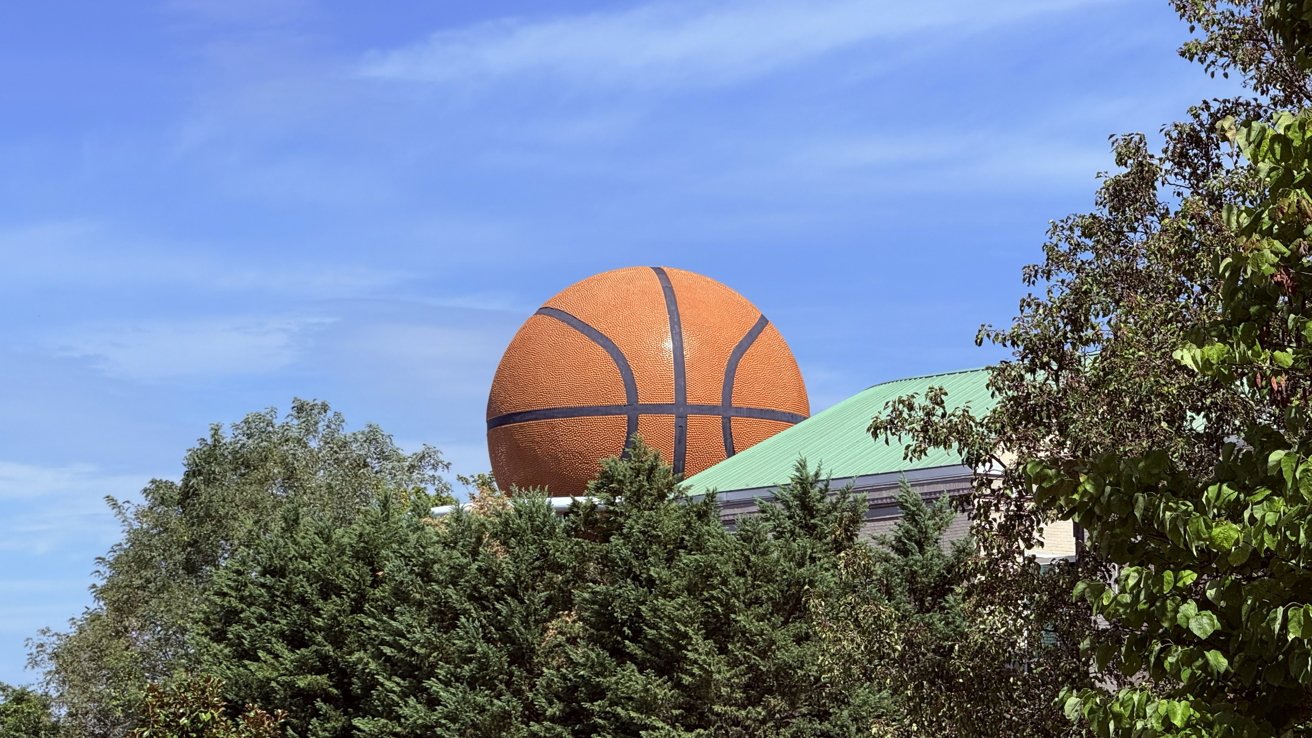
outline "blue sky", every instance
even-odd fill
[[[817,411],[879,380],[988,364],[998,353],[972,345],[978,324],[1009,320],[1022,294],[1020,267],[1038,258],[1048,220],[1090,207],[1111,132],[1156,130],[1199,99],[1227,91],[1173,54],[1186,32],[1163,0],[929,0],[898,4],[863,1],[569,2],[318,3],[311,0],[177,0],[154,3],[53,2],[13,4],[0,30],[0,381],[0,681],[26,682],[23,641],[45,625],[59,626],[86,606],[93,562],[118,536],[103,496],[133,497],[150,477],[177,477],[183,454],[208,427],[301,396],[329,400],[354,426],[375,421],[405,445],[436,444],[462,473],[486,470],[483,411],[495,363],[519,324],[550,295],[591,273],[636,264],[677,266],[715,277],[755,301],[790,340]]]

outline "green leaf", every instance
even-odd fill
[[[1239,537],[1240,533],[1239,526],[1231,522],[1224,522],[1213,526],[1211,533],[1211,545],[1215,550],[1224,552],[1231,548]]]
[[[1173,356],[1177,361],[1193,371],[1200,371],[1200,367],[1198,359],[1199,351],[1196,347],[1184,347],[1173,352]]]
[[[1214,632],[1220,628],[1220,624],[1214,613],[1210,611],[1205,611],[1197,614],[1189,619],[1188,624],[1189,629],[1197,636],[1201,639],[1206,639]]]
[[[1181,604],[1177,611],[1176,618],[1176,623],[1182,627],[1188,627],[1189,623],[1198,612],[1198,608],[1196,603],[1191,600]]]
[[[1198,545],[1209,541],[1211,537],[1210,531],[1208,529],[1208,521],[1201,516],[1194,515],[1189,519],[1187,527],[1188,538],[1187,543],[1191,551],[1195,550]]]
[[[1285,607],[1275,607],[1268,615],[1264,621],[1264,624],[1270,631],[1272,639],[1278,637],[1285,615]]]
[[[1252,551],[1252,546],[1246,543],[1243,543],[1231,549],[1227,556],[1227,562],[1232,566],[1241,566],[1250,558]]]
[[[1306,637],[1308,634],[1309,624],[1305,608],[1301,606],[1290,606],[1286,612],[1287,633],[1290,639]]]
[[[1289,658],[1291,676],[1301,684],[1307,685],[1309,672],[1312,667],[1312,660],[1306,650],[1300,649],[1294,649]]]
[[[1277,449],[1268,455],[1268,469],[1269,473],[1276,473],[1281,467],[1282,460],[1289,452],[1284,449]],[[1310,321],[1308,326],[1312,326],[1312,321]]]
[[[1193,711],[1187,702],[1172,700],[1165,701],[1167,715],[1172,722],[1178,727],[1184,728],[1187,723],[1189,717]]]
[[[1066,700],[1063,708],[1063,712],[1066,717],[1071,720],[1075,720],[1079,716],[1082,702],[1080,696],[1071,696]]]
[[[1229,662],[1226,656],[1217,650],[1213,649],[1206,652],[1206,658],[1213,671],[1218,675],[1223,673],[1229,668]]]

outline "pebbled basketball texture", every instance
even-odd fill
[[[604,458],[623,454],[635,432],[686,478],[808,417],[809,403],[799,368],[782,336],[748,300],[719,282],[688,271],[662,267],[632,267],[605,272],[580,281],[557,294],[525,322],[510,343],[495,374],[487,406],[488,444],[494,476],[503,489],[543,487],[554,497],[582,494]]]

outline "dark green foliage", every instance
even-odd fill
[[[59,734],[59,724],[53,712],[50,697],[29,688],[0,683],[0,738],[56,738]]]
[[[380,643],[396,643],[376,655],[399,685],[407,673],[422,680],[407,697],[398,722],[410,734],[417,730],[442,735],[523,735],[534,718],[533,696],[543,669],[543,645],[553,621],[567,607],[571,597],[566,540],[561,522],[542,498],[529,497],[491,507],[487,512],[456,512],[437,523],[431,549],[421,552],[418,562],[400,562],[410,573],[398,571],[389,592],[393,605],[387,622],[377,636]],[[391,666],[399,661],[408,671]],[[416,577],[418,581],[406,582],[404,576]]]
[[[668,470],[651,451],[638,450],[628,462],[608,465],[589,490],[604,506],[578,518],[586,580],[579,583],[574,609],[564,617],[553,648],[554,668],[544,675],[551,735],[591,736],[654,735],[752,736],[757,735],[833,736],[866,734],[885,703],[869,682],[841,678],[829,669],[825,643],[808,601],[814,593],[831,591],[836,587],[838,554],[854,545],[859,520],[854,501],[844,495],[828,501],[818,476],[802,467],[762,518],[746,521],[735,536],[723,530],[710,497],[693,502],[684,500]]]
[[[1305,0],[1265,0],[1262,16],[1262,26],[1269,30],[1286,54],[1296,66],[1305,71],[1312,67],[1312,4]]]
[[[903,516],[877,547],[854,546],[839,559],[837,597],[827,591],[817,605],[830,637],[830,656],[848,669],[859,668],[861,680],[881,688],[892,700],[871,728],[879,736],[1064,736],[1073,729],[1051,702],[1060,685],[1080,676],[1071,624],[1058,621],[1056,613],[1080,615],[1067,601],[1073,580],[1067,567],[1017,566],[1008,582],[1010,608],[998,608],[999,596],[976,581],[982,566],[969,539],[946,544],[943,535],[957,513],[947,498],[930,505],[904,483],[896,496]],[[1022,606],[1029,614],[1014,611]]]
[[[810,471],[805,460],[800,459],[788,484],[778,489],[772,502],[762,508],[762,513],[772,536],[782,542],[787,542],[805,556],[808,563],[812,560],[841,554],[856,545],[862,521],[862,513],[859,501],[851,495],[849,487],[832,491],[820,467]]]
[[[881,573],[877,580],[899,612],[909,617],[924,616],[944,617],[940,609],[947,605],[948,611],[959,611],[958,589],[964,578],[965,566],[974,548],[969,538],[953,542],[946,551],[942,543],[944,534],[956,514],[949,499],[944,496],[931,506],[903,480],[896,498],[901,516],[892,533],[880,541],[884,547],[877,557]]]
[[[350,735],[352,715],[375,695],[365,663],[358,656],[369,647],[363,613],[382,604],[375,596],[388,572],[388,557],[400,546],[410,545],[413,534],[394,513],[391,498],[382,496],[376,506],[343,527],[293,508],[285,515],[274,534],[241,551],[216,573],[199,630],[213,647],[201,649],[203,668],[226,681],[228,693],[243,701],[278,706],[289,711],[288,732],[300,736]]]
[[[231,700],[285,708],[289,736],[465,735],[470,736],[861,736],[889,717],[892,702],[882,681],[869,678],[876,664],[849,664],[836,657],[835,631],[852,631],[854,612],[894,616],[877,586],[843,575],[843,559],[870,548],[857,540],[860,512],[845,491],[831,497],[818,475],[801,468],[773,505],[734,534],[721,525],[713,499],[688,500],[656,453],[638,445],[627,460],[606,462],[586,501],[562,518],[537,497],[481,497],[472,507],[433,521],[384,498],[342,527],[288,514],[279,532],[231,558],[217,574],[203,618],[205,669],[226,679]]]
[[[527,699],[535,682],[539,649],[547,624],[569,594],[552,553],[562,534],[560,523],[541,499],[519,501],[491,516],[457,512],[436,522],[428,518],[426,503],[406,508],[385,496],[345,527],[298,515],[289,516],[282,531],[239,555],[220,571],[204,615],[205,661],[211,671],[224,677],[234,698],[288,709],[288,733],[295,736],[398,735],[522,735]]]
[[[377,426],[347,433],[343,418],[324,404],[297,400],[282,421],[273,410],[249,415],[226,432],[217,424],[186,456],[181,481],[153,480],[138,504],[108,500],[123,526],[123,537],[98,563],[95,603],[64,632],[46,631],[33,647],[32,664],[45,669],[45,680],[70,732],[77,735],[123,738],[138,721],[146,688],[196,664],[188,640],[214,571],[245,546],[268,535],[289,505],[331,525],[348,522],[380,494],[449,499],[446,483],[437,475],[446,466],[436,451],[427,447],[414,454],[403,453]]]
[[[980,688],[976,684],[957,681],[957,653],[970,629],[961,591],[972,546],[968,540],[955,542],[945,551],[942,536],[956,514],[947,497],[930,506],[903,481],[897,499],[902,516],[891,535],[882,540],[884,548],[876,552],[871,579],[893,610],[898,630],[897,652],[885,672],[905,678],[904,687],[898,691],[905,734],[914,735],[936,728],[935,733],[946,736],[959,731],[961,715],[955,714],[956,709],[972,703],[966,691]]]
[[[286,496],[255,519],[214,524],[243,531],[239,541],[210,530],[202,567],[189,567],[166,546],[182,540],[186,527],[130,528],[122,557],[155,558],[190,587],[172,591],[135,569],[122,570],[152,585],[135,611],[94,610],[82,623],[178,606],[186,619],[160,621],[181,631],[171,661],[118,644],[105,653],[139,659],[120,681],[97,691],[72,691],[78,715],[70,735],[100,735],[147,726],[152,730],[245,730],[243,717],[218,703],[287,710],[281,727],[290,738],[405,737],[412,735],[754,737],[848,737],[852,735],[966,735],[971,710],[950,708],[958,698],[969,704],[983,657],[1001,649],[971,651],[973,613],[961,593],[968,545],[943,548],[939,539],[954,513],[942,503],[929,508],[912,490],[899,495],[907,516],[882,549],[858,538],[862,517],[859,501],[802,464],[770,504],[729,532],[720,521],[714,497],[689,500],[658,455],[639,443],[625,460],[608,460],[583,501],[563,516],[527,491],[508,499],[485,482],[471,505],[434,520],[429,507],[446,501],[417,487],[379,481],[347,508],[336,508],[312,494]],[[260,485],[243,487],[252,471],[225,457],[206,462],[242,470],[214,489],[231,495],[246,487],[258,508]],[[163,521],[184,516],[185,506],[142,506]],[[161,591],[188,593],[187,606],[149,601]],[[131,699],[107,700],[124,684],[141,689]],[[154,658],[160,674],[146,683],[139,668]],[[104,668],[109,659],[99,656],[65,662]],[[983,690],[994,697],[1016,684],[1003,680]],[[177,682],[188,672],[207,675],[204,684]],[[88,716],[111,720],[103,731]]]

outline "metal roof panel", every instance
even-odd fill
[[[910,463],[903,458],[903,444],[896,441],[888,443],[872,438],[867,430],[872,418],[884,411],[886,403],[898,397],[914,393],[921,396],[931,387],[942,387],[947,391],[946,403],[949,410],[967,406],[980,415],[994,407],[995,399],[987,387],[988,369],[973,369],[890,381],[875,385],[689,478],[686,483],[691,494],[701,494],[714,489],[722,492],[775,487],[787,482],[798,458],[806,458],[812,467],[819,463],[828,477],[839,479],[960,465],[960,456],[954,452],[938,449],[932,450],[923,458]]]

